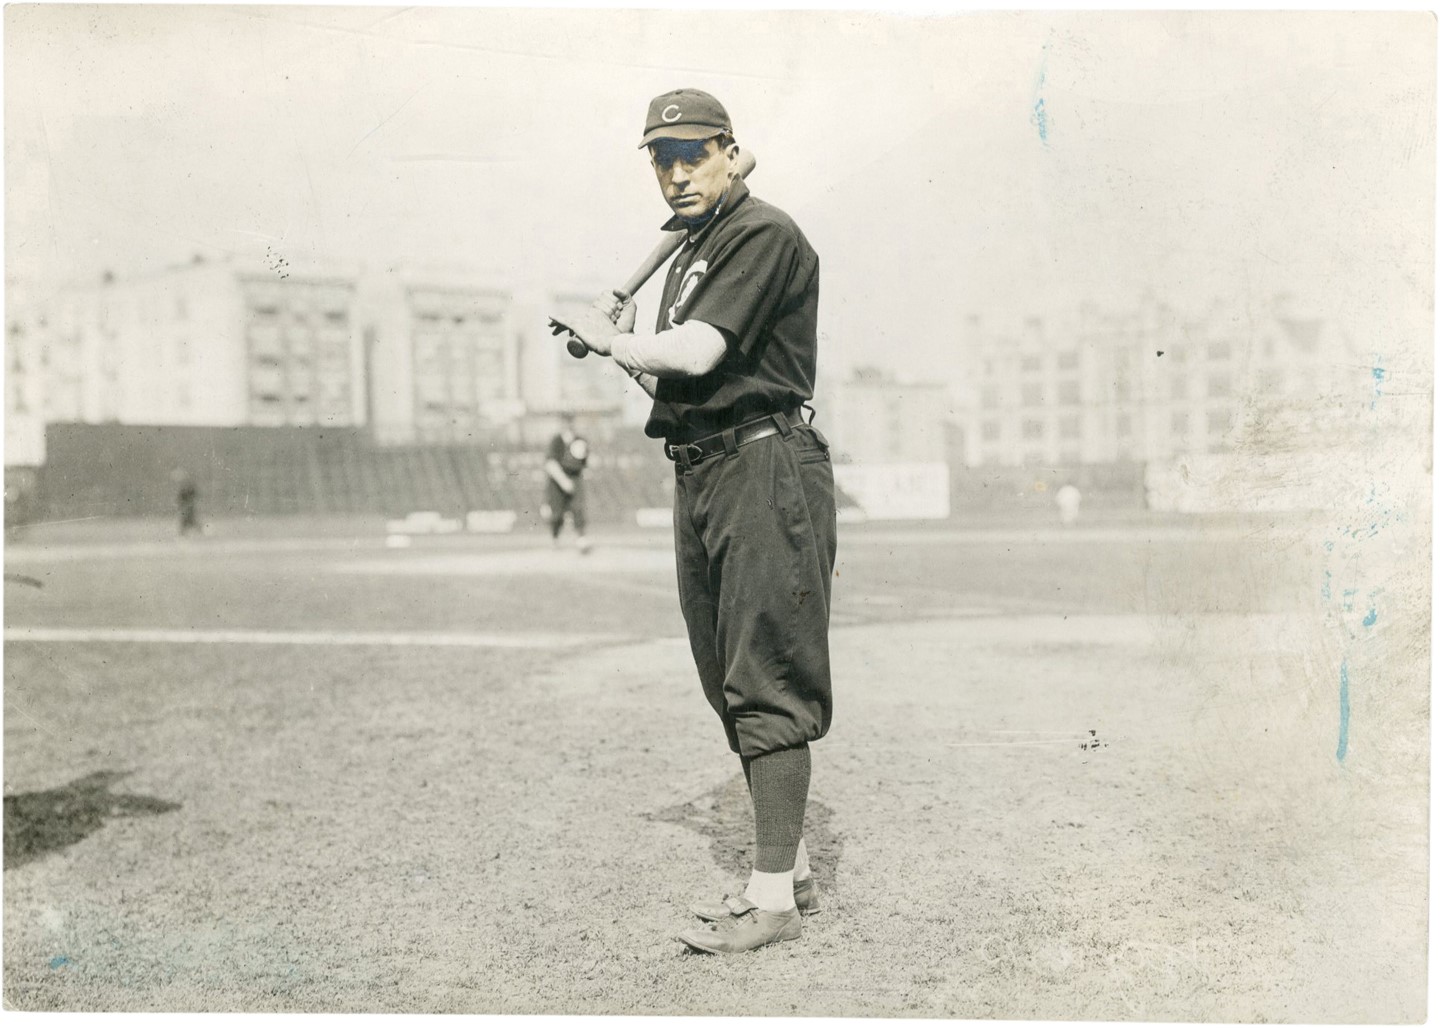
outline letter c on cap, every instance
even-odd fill
[[[669,124],[678,121],[682,115],[682,111],[677,104],[670,104],[662,112],[662,120]]]

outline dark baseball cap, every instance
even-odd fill
[[[664,138],[687,140],[707,139],[720,134],[733,132],[728,114],[722,104],[708,93],[695,89],[678,89],[658,96],[650,103],[645,126],[645,133],[639,147],[644,148],[656,140]]]

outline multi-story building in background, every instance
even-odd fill
[[[1322,398],[1335,390],[1349,354],[1346,340],[1321,318],[1295,310],[1281,297],[1258,316],[1244,316],[1217,303],[1200,316],[1188,317],[1151,299],[1134,311],[1110,315],[1087,306],[1066,322],[1047,324],[1035,318],[1012,330],[994,329],[975,317],[968,322],[961,347],[969,370],[963,392],[964,463],[971,466],[1074,465],[1120,462],[1147,463],[1168,460],[1180,454],[1227,453],[1258,426],[1256,415],[1289,410],[1299,432],[1316,428],[1314,414]]]
[[[104,280],[42,296],[26,296],[11,284],[6,323],[6,467],[37,466],[44,461],[44,425],[59,422],[194,426],[361,426],[380,444],[504,442],[523,448],[544,444],[560,410],[575,410],[601,448],[644,419],[651,402],[610,360],[574,360],[546,327],[546,315],[574,313],[592,302],[583,282],[564,292],[528,293],[457,271],[303,272],[282,264],[254,271],[199,259],[151,276]],[[1255,311],[1216,303],[1199,314],[1185,314],[1149,297],[1131,310],[1113,314],[1089,306],[1048,322],[1035,317],[1007,327],[974,318],[962,324],[953,349],[958,374],[952,383],[903,381],[884,369],[861,369],[828,388],[820,418],[840,463],[854,465],[962,465],[974,468],[1160,467],[1181,456],[1220,455],[1239,449],[1320,449],[1330,426],[1316,414],[1360,361],[1334,326],[1280,298]]]
[[[94,284],[69,288],[9,313],[7,338],[33,341],[41,353],[43,385],[43,421],[167,425],[268,425],[355,424],[363,413],[358,403],[353,279],[341,276],[272,276],[242,273],[222,264],[200,261],[155,275],[128,280],[107,278]]]
[[[500,437],[516,441],[549,435],[555,413],[566,408],[600,419],[619,419],[630,383],[611,361],[573,359],[544,328],[546,314],[571,312],[590,303],[590,295],[573,292],[532,297],[452,271],[363,274],[329,269],[307,272],[279,264],[269,270],[241,271],[229,263],[199,260],[134,280],[112,278],[60,290],[37,302],[11,303],[7,324],[7,359],[12,377],[6,404],[16,435],[31,412],[37,425],[58,422],[164,425],[367,426],[377,443],[464,442]],[[7,463],[23,446],[17,438],[7,450]]]
[[[480,285],[458,276],[402,274],[367,280],[362,289],[364,376],[367,386],[365,420],[380,442],[468,442],[502,433],[524,411],[520,396],[520,366],[513,301],[509,291]]]
[[[240,322],[243,334],[245,423],[260,425],[353,425],[364,419],[361,403],[362,376],[357,361],[359,337],[355,315],[356,287],[352,277],[306,276],[234,275],[226,284],[238,290]]]

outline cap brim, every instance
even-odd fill
[[[643,148],[660,139],[673,139],[690,141],[708,139],[728,131],[727,129],[704,125],[677,125],[664,126],[650,131],[646,134],[637,148]]]

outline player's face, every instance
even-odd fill
[[[650,145],[649,150],[653,167],[664,198],[674,212],[683,219],[693,221],[703,219],[723,197],[736,171],[737,145],[733,143],[722,151],[717,137],[705,140],[658,140]]]

